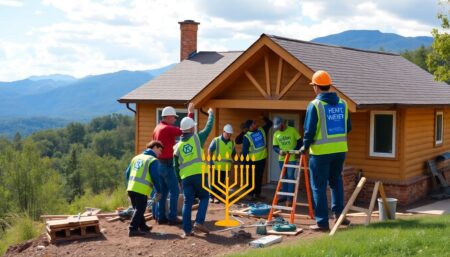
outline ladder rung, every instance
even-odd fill
[[[295,183],[296,185],[297,181],[297,180],[282,179],[281,178],[280,182],[291,183]]]
[[[294,168],[298,169],[299,167],[299,165],[289,164],[285,164],[284,167],[290,168]]]
[[[299,206],[304,206],[308,207],[310,205],[307,203],[301,203],[297,202],[296,205]]]
[[[291,211],[292,209],[292,207],[283,206],[277,205],[273,205],[273,208],[278,209]]]
[[[277,192],[278,195],[290,196],[294,196],[295,194],[294,193],[286,192]]]

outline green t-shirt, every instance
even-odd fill
[[[294,149],[297,144],[297,140],[302,138],[301,137],[296,129],[292,127],[288,126],[287,127],[284,131],[277,130],[274,134],[273,139],[273,146],[278,146],[281,150],[285,151],[294,150]],[[290,162],[295,160],[295,156],[293,154],[290,158]],[[279,155],[279,159],[280,161],[284,161],[284,156]]]

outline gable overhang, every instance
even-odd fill
[[[178,99],[179,100],[169,99],[125,99],[121,98],[123,99],[119,99],[116,101],[120,103],[131,104],[140,104],[144,103],[151,104],[158,104],[167,105],[174,104],[172,105],[179,104],[187,104],[189,101],[189,99],[182,100]]]
[[[307,66],[265,34],[262,34],[258,40],[256,41],[232,63],[214,79],[202,90],[193,97],[191,101],[196,106],[202,106],[208,103],[208,107],[219,108],[243,108],[254,109],[262,106],[266,109],[306,110],[309,101],[302,101],[284,100],[280,101],[274,100],[234,100],[212,99],[217,92],[221,90],[220,85],[228,78],[237,72],[240,67],[251,61],[251,58],[255,56],[264,47],[268,48],[293,67],[299,72],[310,80],[312,77],[315,71]],[[355,102],[345,95],[335,87],[332,88],[346,101],[351,112],[355,112],[357,108]]]

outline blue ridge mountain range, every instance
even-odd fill
[[[92,75],[77,79],[69,75],[59,74],[40,76],[32,76],[26,79],[10,82],[0,82],[0,135],[6,135],[10,137],[18,131],[25,135],[37,130],[55,127],[61,127],[71,121],[87,121],[94,117],[114,113],[132,114],[124,105],[117,103],[117,99],[167,70],[175,64],[157,69],[140,71],[130,71],[124,70],[116,72],[98,75]],[[349,30],[341,33],[313,39],[312,42],[372,50],[378,50],[382,49],[386,51],[397,52],[416,49],[422,45],[429,46],[433,42],[433,37],[405,37],[391,33],[384,33],[374,30]],[[39,124],[39,120],[42,120],[43,124]],[[27,129],[13,129],[21,127]]]

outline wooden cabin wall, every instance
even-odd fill
[[[370,111],[362,112],[351,113],[352,130],[349,135],[348,140],[348,145],[349,151],[347,154],[345,165],[354,167],[354,168],[362,170],[364,176],[372,179],[393,180],[397,180],[401,179],[401,158],[402,154],[400,142],[401,142],[399,129],[398,129],[401,122],[397,118],[397,158],[378,158],[369,156],[370,116]],[[400,117],[399,113],[397,113],[397,117]]]
[[[406,154],[404,171],[406,179],[428,174],[426,168],[426,161],[434,158],[441,153],[450,151],[450,108],[443,109],[427,108],[409,108],[406,110],[405,125],[405,152]],[[443,138],[443,143],[439,146],[435,146],[435,111],[444,111]]]

